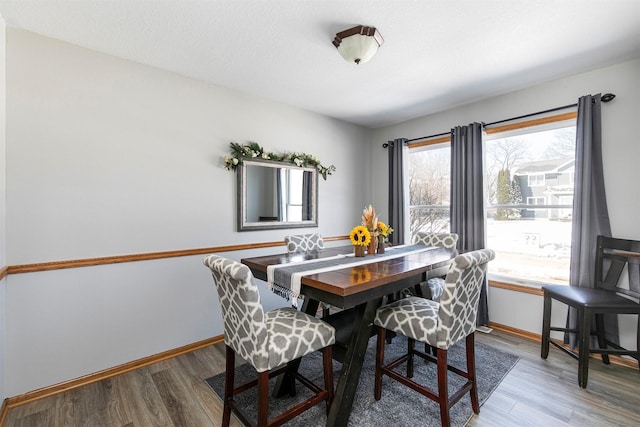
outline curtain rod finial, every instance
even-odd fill
[[[601,96],[601,101],[606,103],[612,101],[616,96],[616,95],[611,93],[607,93]]]

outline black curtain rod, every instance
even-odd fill
[[[489,126],[502,123],[511,121],[530,117],[538,115],[562,110],[574,107],[576,107],[578,103],[573,103],[575,104],[571,104],[563,106],[550,109],[537,112],[519,116],[510,118],[489,123],[482,123],[483,127]]]
[[[525,118],[548,113],[565,109],[575,107],[577,106],[577,103],[567,105],[546,110],[506,119],[489,123],[482,123],[483,127]],[[406,140],[407,143],[415,141],[433,138],[448,135],[452,132],[445,132],[437,134],[412,139]],[[615,94],[607,93],[601,96],[601,101],[607,103],[614,99],[616,96]],[[385,143],[381,146],[384,148],[388,148],[388,143]]]
[[[451,132],[449,131],[450,132],[445,132],[437,134],[427,136],[418,138],[410,139],[405,142],[408,142],[406,143],[411,142],[424,139],[428,139],[437,137],[441,136],[450,135]]]

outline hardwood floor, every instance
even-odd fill
[[[220,426],[222,405],[203,380],[224,370],[224,349],[222,345],[208,347],[134,371],[10,409],[3,426],[28,427],[106,426],[121,427],[176,426],[182,427]],[[499,331],[494,331],[490,334],[476,333],[476,340],[521,356],[520,360],[481,408],[480,415],[473,417],[468,426],[640,426],[640,370],[619,366],[607,366],[592,358],[590,365],[588,389],[580,389],[577,384],[577,362],[556,349],[551,348],[548,360],[541,360],[539,343]],[[237,421],[233,420],[232,426],[241,426]]]

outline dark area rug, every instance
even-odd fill
[[[378,402],[373,398],[375,358],[375,337],[370,340],[348,426],[358,427],[381,426],[440,426],[439,406],[434,402],[392,379],[383,375],[382,399]],[[518,361],[518,357],[486,345],[476,342],[476,365],[479,400],[482,405],[506,375]],[[325,405],[321,404],[313,408],[285,425],[306,427],[322,426],[326,424]],[[414,364],[414,380],[437,390],[435,364],[416,358]],[[316,383],[322,385],[322,371],[321,354],[317,352],[303,358],[300,369],[303,374]],[[270,399],[269,417],[282,412],[296,402],[301,401],[311,394],[303,385],[298,383],[296,397],[292,398]],[[468,394],[451,408],[451,426],[465,426],[473,414]],[[257,411],[257,398],[254,387],[235,398],[253,420]],[[399,336],[393,339],[392,344],[387,344],[385,354],[386,361],[399,356],[406,348],[406,338]],[[463,341],[449,350],[449,364],[466,369]],[[255,371],[247,364],[236,367],[236,386],[256,377]],[[215,393],[222,398],[224,385],[224,373],[205,380]],[[449,390],[450,394],[464,383],[464,379],[449,371]],[[335,381],[338,380],[341,364],[334,361]],[[397,369],[405,369],[405,365],[400,365]],[[276,379],[271,379],[273,385]]]

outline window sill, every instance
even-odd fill
[[[517,292],[525,293],[542,296],[543,292],[541,286],[546,283],[539,282],[519,280],[512,278],[493,275],[489,275],[489,286],[492,287]]]

